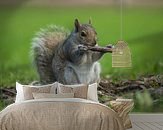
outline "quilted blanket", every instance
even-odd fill
[[[19,103],[15,103],[10,105],[6,108],[0,112],[0,130],[125,130],[124,125],[122,120],[121,117],[119,117],[117,113],[110,108],[102,104],[87,100],[83,99],[75,98],[53,98],[48,99],[41,99],[29,100]]]

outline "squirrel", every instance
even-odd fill
[[[104,52],[92,51],[88,50],[87,46],[93,46],[91,47],[97,46],[97,35],[96,31],[92,25],[91,20],[89,20],[88,24],[80,24],[79,20],[75,18],[74,26],[75,26],[74,30],[70,33],[69,30],[68,30],[63,27],[54,25],[50,26],[45,29],[41,29],[41,31],[37,33],[36,37],[33,39],[32,46],[33,60],[37,69],[39,76],[41,84],[45,84],[52,83],[56,81],[57,81],[63,84],[78,84],[82,83],[89,84],[100,81],[100,71],[101,73],[100,63],[97,61],[103,56]]]

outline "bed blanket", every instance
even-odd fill
[[[124,125],[121,118],[117,115],[118,114],[108,107],[102,104],[95,102],[83,99],[73,98],[54,98],[52,99],[41,99],[29,100],[19,103],[15,103],[10,105],[6,108],[0,112],[0,130],[125,130]]]

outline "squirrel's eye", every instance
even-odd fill
[[[86,32],[84,31],[82,31],[81,34],[82,37],[86,37]]]

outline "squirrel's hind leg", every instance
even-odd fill
[[[65,70],[64,74],[64,84],[70,84],[68,85],[75,84],[80,84],[81,83],[79,79],[78,80],[78,76],[75,72],[71,67],[67,67]],[[61,77],[62,78],[63,80],[63,77]]]
[[[55,82],[56,80],[53,74],[52,68],[51,63],[52,65],[50,58],[47,58],[46,55],[47,52],[46,51],[42,51],[41,48],[34,48],[38,50],[36,51],[35,52],[35,57],[34,55],[35,60],[34,58],[36,68],[39,75],[40,80],[40,84],[47,84]],[[41,50],[41,51],[39,54],[38,52]]]

